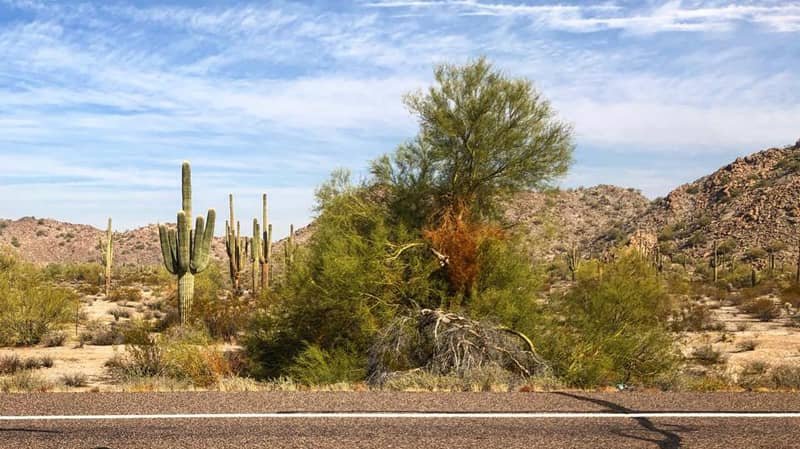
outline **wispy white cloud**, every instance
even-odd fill
[[[592,32],[602,30],[617,29],[640,33],[653,33],[671,31],[728,31],[738,23],[745,22],[755,23],[777,32],[794,32],[800,30],[800,4],[755,5],[751,4],[734,4],[707,6],[685,6],[680,0],[672,1],[650,8],[638,8],[624,7],[613,4],[581,4],[577,5],[547,4],[530,5],[517,3],[486,2],[478,0],[463,0],[445,1],[400,1],[368,2],[365,6],[374,8],[431,9],[463,15],[488,15],[525,17],[535,21],[538,25],[554,29],[578,32]]]

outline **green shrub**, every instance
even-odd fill
[[[14,260],[13,258],[3,257],[2,266],[0,270],[0,344],[11,345],[29,345],[38,344],[44,335],[73,320],[78,297],[68,289],[57,287],[48,282],[39,270],[32,265]]]
[[[633,251],[624,251],[614,262],[603,266],[602,275],[596,267],[586,267],[580,270],[577,284],[552,306],[553,320],[538,331],[539,348],[545,358],[551,362],[556,376],[565,380],[568,384],[583,387],[621,383],[651,384],[661,376],[676,369],[678,356],[667,327],[671,306],[662,284],[650,264]]]
[[[327,351],[311,344],[294,359],[293,363],[287,371],[288,376],[296,382],[305,385],[324,385],[342,382],[356,382],[364,379],[366,370],[366,357],[341,349]]]
[[[769,375],[773,388],[789,390],[795,391],[800,390],[800,366],[792,365],[779,365],[770,370]]]

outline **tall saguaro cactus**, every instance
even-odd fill
[[[581,256],[577,246],[573,243],[567,250],[566,254],[567,266],[571,274],[571,280],[574,281],[576,280],[576,273],[578,269],[581,260]]]
[[[193,230],[191,223],[192,216],[191,171],[189,162],[184,162],[182,166],[182,208],[177,215],[177,229],[169,229],[164,225],[159,225],[159,234],[165,267],[172,274],[178,276],[178,292],[180,321],[181,325],[185,324],[191,309],[194,292],[194,276],[206,269],[209,263],[211,244],[213,239],[216,214],[214,209],[209,209],[207,213],[207,220],[203,220],[202,216],[198,216]]]
[[[229,269],[232,285],[235,292],[241,292],[240,278],[243,270],[242,263],[246,259],[247,251],[247,239],[240,236],[240,226],[239,222],[235,220],[233,195],[229,193],[229,221],[226,221],[226,250],[229,260]]]
[[[260,287],[263,290],[269,287],[270,279],[270,268],[272,253],[271,243],[272,239],[272,224],[269,223],[268,210],[268,199],[266,193],[262,195],[262,221],[263,229],[261,241],[261,245],[259,262],[261,274],[260,275]]]
[[[250,253],[252,285],[252,292],[254,295],[258,292],[260,284],[259,283],[259,266],[262,262],[263,258],[262,251],[263,249],[261,239],[261,230],[257,219],[253,219],[253,226],[252,230],[253,234]]]
[[[105,241],[101,237],[100,244],[102,261],[104,266],[105,293],[107,298],[110,295],[113,259],[113,243],[112,239],[113,235],[112,226],[112,218],[108,217],[108,224]]]

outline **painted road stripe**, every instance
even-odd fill
[[[95,420],[170,420],[183,419],[187,420],[228,419],[626,419],[649,418],[717,418],[730,419],[753,418],[763,419],[768,418],[800,418],[800,412],[642,412],[620,413],[592,412],[536,412],[484,413],[456,412],[452,413],[432,412],[277,412],[273,413],[231,413],[189,414],[141,414],[119,415],[51,415],[16,416],[0,416],[0,421],[72,421]]]

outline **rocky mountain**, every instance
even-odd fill
[[[796,257],[800,227],[800,141],[792,145],[780,148],[771,148],[739,158],[711,174],[677,188],[662,199],[656,200],[636,224],[641,233],[656,238],[668,251],[685,253],[693,257],[701,257],[709,253],[715,240],[720,244],[724,243],[729,251],[739,256],[756,254],[775,251],[785,258]]]
[[[509,224],[526,237],[535,257],[550,259],[564,253],[565,249],[574,245],[585,255],[600,254],[611,246],[625,242],[630,234],[635,231],[637,218],[646,212],[651,202],[636,189],[619,187],[608,185],[600,185],[595,187],[537,192],[525,192],[517,195],[506,206],[505,218]]]
[[[9,247],[24,259],[38,264],[100,262],[99,242],[105,236],[105,231],[86,225],[68,223],[49,219],[25,217],[18,220],[0,220],[0,247]],[[151,224],[134,230],[114,233],[115,255],[115,264],[126,265],[157,265],[162,263],[162,259],[157,225]],[[218,261],[227,262],[224,239],[218,236],[212,244],[212,257]],[[295,240],[302,244],[309,236],[309,227],[296,230]],[[274,250],[277,255],[282,254],[283,240],[276,242]]]

